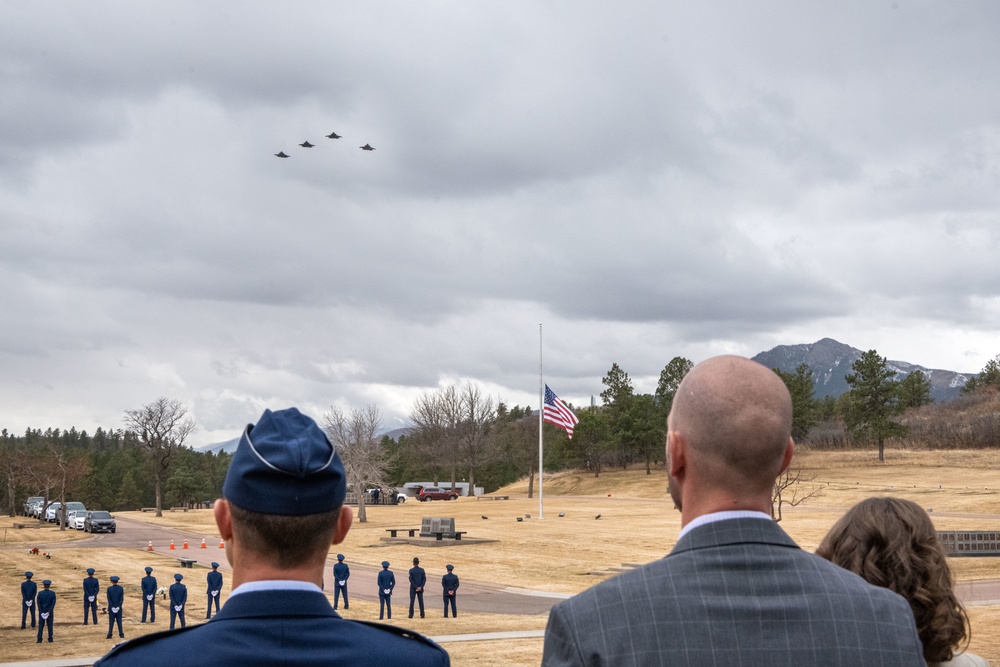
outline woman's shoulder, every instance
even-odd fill
[[[952,660],[945,662],[939,663],[934,667],[990,667],[990,663],[983,658],[977,655],[969,653],[961,653],[954,656]]]

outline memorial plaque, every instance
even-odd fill
[[[455,519],[452,517],[422,517],[421,533],[420,537],[436,537],[435,533],[442,533],[447,537],[455,537]]]

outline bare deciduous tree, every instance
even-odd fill
[[[195,428],[195,422],[187,417],[187,408],[179,401],[161,397],[137,410],[126,410],[124,421],[127,430],[132,432],[150,460],[154,477],[156,502],[156,517],[162,517],[162,484],[175,454],[183,445],[186,439]]]
[[[392,462],[377,435],[381,427],[382,418],[377,406],[371,404],[360,410],[352,410],[350,415],[345,415],[339,408],[333,407],[325,416],[325,429],[328,437],[338,452],[344,465],[348,486],[354,490],[358,499],[358,522],[367,522],[365,498],[365,492],[368,486],[381,487],[387,486],[388,470]]]
[[[496,418],[496,402],[492,397],[484,395],[478,386],[468,382],[462,388],[459,398],[460,415],[457,453],[459,461],[468,471],[469,494],[474,494],[476,469],[490,458],[492,453],[489,432]]]
[[[815,483],[815,474],[806,473],[800,468],[788,467],[775,481],[772,494],[772,518],[777,522],[781,522],[783,506],[794,507],[811,498],[821,495],[823,488]]]

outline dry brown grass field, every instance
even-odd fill
[[[495,493],[512,499],[443,501],[368,508],[368,523],[355,523],[345,543],[335,549],[346,554],[350,563],[374,565],[384,559],[391,561],[399,574],[416,554],[433,580],[450,561],[465,583],[469,581],[574,594],[612,575],[608,569],[627,563],[644,563],[663,556],[672,546],[679,530],[679,516],[666,494],[664,471],[607,470],[598,477],[578,470],[545,476],[544,520],[538,520],[538,499],[528,499],[524,481]],[[0,621],[0,631],[7,640],[0,644],[0,660],[13,661],[103,654],[113,642],[104,638],[107,629],[80,626],[80,580],[87,565],[106,573],[119,569],[126,587],[126,637],[167,627],[165,612],[153,627],[137,623],[141,605],[136,590],[145,563],[173,568],[173,557],[136,550],[75,549],[64,542],[83,536],[79,533],[61,534],[55,529],[14,530],[6,520],[5,546],[0,551],[0,608],[10,610]],[[877,463],[874,452],[799,452],[793,465],[813,479],[800,487],[816,493],[798,507],[785,508],[782,525],[804,548],[812,551],[842,512],[860,499],[874,495],[894,495],[914,500],[927,509],[940,529],[995,529],[1000,521],[1000,452],[910,451],[888,449],[885,463]],[[19,631],[18,585],[26,568],[53,580],[61,601],[57,608],[56,643],[37,646],[28,631]],[[547,615],[464,614],[447,622],[434,614],[411,621],[398,612],[394,622],[433,635],[543,629]],[[542,639],[447,643],[455,665],[538,665],[541,654]],[[435,548],[385,542],[386,528],[418,527],[423,516],[455,516],[458,530],[468,531],[467,537],[497,541]],[[973,631],[971,650],[1000,665],[1000,639],[995,631],[1000,620],[1000,606],[970,606]],[[211,512],[166,513],[160,520],[140,512],[119,515],[183,529],[217,539]],[[959,581],[1000,578],[1000,558],[962,558],[949,561]],[[194,570],[190,619],[195,621],[205,610],[199,594],[204,574]],[[377,604],[355,600],[345,617],[377,619]],[[53,544],[53,560],[26,555],[28,545]],[[435,610],[437,597],[431,594],[429,609]]]

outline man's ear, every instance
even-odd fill
[[[779,475],[785,472],[789,467],[793,457],[795,448],[794,439],[790,436],[784,455]]]
[[[336,545],[342,542],[346,537],[353,523],[353,511],[351,507],[345,505],[340,508],[340,515],[338,519],[333,537],[332,544]]]
[[[677,431],[668,431],[667,436],[667,446],[666,450],[669,473],[672,477],[677,477],[682,476],[686,465],[684,441],[682,435]]]
[[[228,503],[225,499],[220,498],[214,502],[214,514],[217,526],[219,529],[222,540],[226,542],[230,542],[233,534],[232,529],[232,517]]]

